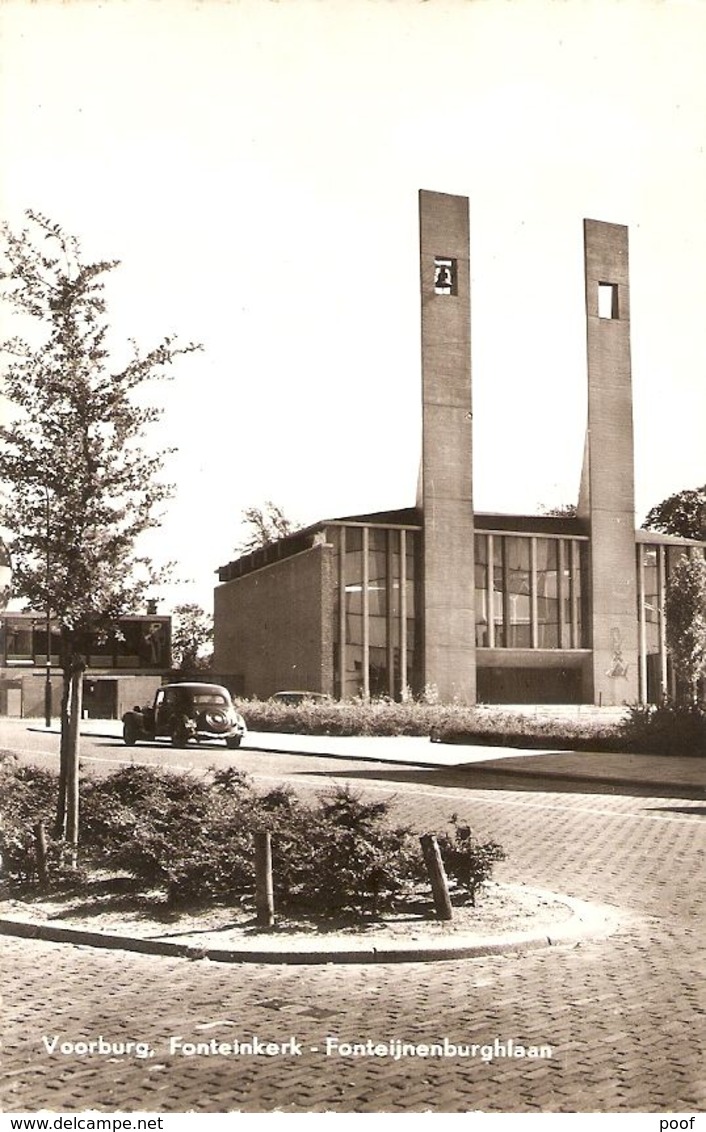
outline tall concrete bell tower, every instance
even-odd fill
[[[634,462],[630,341],[630,301],[627,227],[585,219],[584,238],[588,381],[588,426],[578,513],[590,522],[590,588],[593,702],[614,705],[638,699],[638,643],[635,543]]]
[[[419,192],[423,427],[421,494],[424,522],[424,683],[436,686],[442,702],[476,703],[476,662],[474,594],[474,526],[472,484],[472,434],[470,325],[469,212],[467,197],[424,191]]]

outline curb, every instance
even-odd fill
[[[592,904],[551,893],[552,897],[569,908],[571,915],[570,921],[544,933],[518,932],[474,942],[460,940],[456,943],[440,944],[435,941],[423,945],[388,944],[325,950],[297,949],[296,944],[282,951],[239,948],[210,948],[155,939],[143,939],[127,936],[4,918],[0,918],[0,935],[176,958],[238,964],[304,965],[339,964],[411,963],[466,959],[517,951],[532,950],[607,936],[616,929],[618,922],[617,910],[609,906]],[[546,896],[547,892],[523,887],[525,892]]]

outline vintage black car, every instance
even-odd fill
[[[192,740],[224,739],[227,747],[233,749],[239,747],[246,732],[246,723],[233,705],[230,694],[226,688],[216,684],[183,682],[159,687],[152,706],[136,707],[123,715],[123,737],[125,744],[131,746],[141,740],[170,739],[174,746],[184,747]]]

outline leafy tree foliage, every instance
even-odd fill
[[[213,628],[213,617],[196,603],[184,603],[174,608],[172,628],[172,650],[173,666],[184,672],[198,672],[209,668],[212,656]]]
[[[670,574],[666,595],[666,621],[667,643],[672,656],[677,678],[677,685],[681,690],[681,699],[694,706],[698,703],[700,688],[706,674],[706,560],[702,557],[690,559],[684,555]]]
[[[13,407],[13,423],[0,428],[0,476],[4,489],[0,509],[0,522],[11,534],[15,592],[34,609],[49,610],[61,626],[61,664],[64,676],[62,711],[62,779],[57,826],[63,826],[65,808],[69,843],[75,844],[78,836],[77,754],[82,682],[90,639],[110,630],[120,616],[142,604],[157,575],[151,563],[134,549],[139,536],[158,523],[158,508],[170,494],[170,487],[160,477],[166,452],[149,453],[143,446],[146,428],[157,420],[161,410],[140,404],[138,396],[148,380],[161,376],[177,355],[198,348],[191,344],[179,348],[171,336],[145,353],[132,341],[124,362],[113,364],[108,342],[109,326],[106,315],[105,276],[117,266],[117,261],[85,262],[78,241],[42,215],[28,210],[29,225],[17,234],[4,225],[0,286],[4,300],[18,312],[31,340],[16,337],[2,343],[4,394]]]
[[[245,554],[262,547],[272,544],[279,539],[295,532],[299,529],[298,525],[286,517],[281,507],[268,500],[262,507],[256,506],[247,507],[242,513],[242,523],[245,529],[244,537],[235,549],[237,554]]]
[[[706,541],[706,484],[701,487],[682,491],[674,494],[650,510],[643,523],[643,527],[676,536]]]

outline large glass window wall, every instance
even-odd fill
[[[536,544],[537,626],[537,647],[542,648],[561,648],[560,632],[559,599],[558,541],[538,537]]]
[[[476,533],[475,540],[476,645],[481,648],[562,649],[586,649],[588,619],[585,607],[587,591],[587,539],[493,533]]]
[[[386,696],[397,699],[420,690],[419,651],[415,613],[420,606],[421,569],[420,565],[421,531],[417,528],[387,528],[358,524],[329,527],[327,538],[334,546],[334,665],[336,694],[342,698]],[[577,650],[590,648],[588,608],[588,539],[584,538],[477,531],[475,538],[476,647],[495,649]],[[669,574],[683,553],[701,553],[678,546],[639,544],[637,549],[642,699],[656,699],[667,690],[669,680],[663,610],[665,589]]]
[[[532,544],[528,538],[507,537],[504,541],[505,566],[504,595],[507,614],[506,627],[507,647],[516,648],[532,648]]]
[[[408,691],[417,691],[415,624],[418,539],[418,530],[414,528],[389,528],[360,525],[344,525],[328,529],[328,539],[334,546],[334,667],[336,694],[343,699],[388,696],[395,699],[403,698]]]
[[[674,693],[674,681],[666,643],[665,597],[670,575],[682,557],[704,555],[699,547],[660,544],[638,543],[637,548],[639,653],[640,702],[658,702],[669,693]]]

